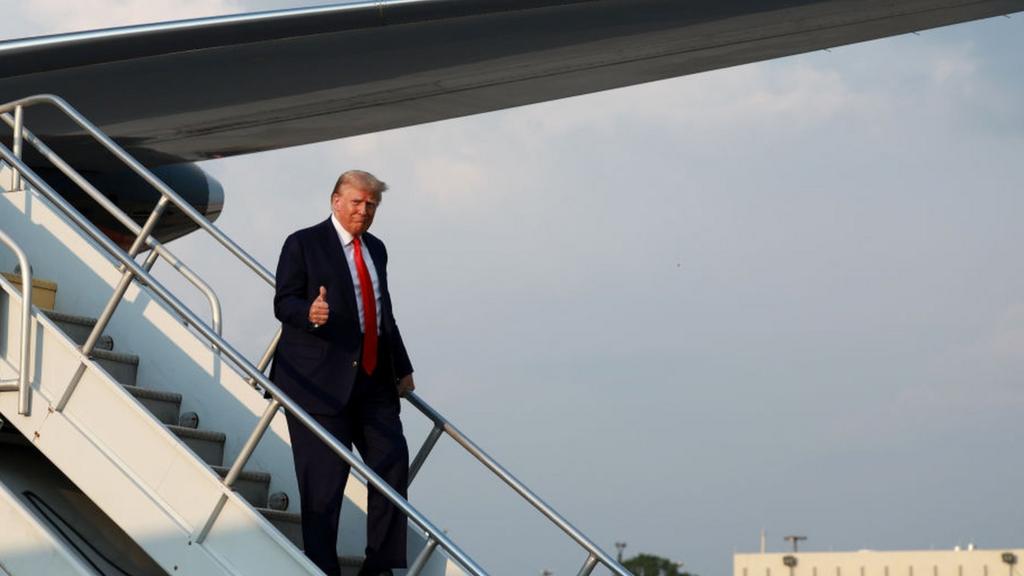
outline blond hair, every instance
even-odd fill
[[[382,193],[388,189],[388,185],[370,173],[362,170],[348,170],[340,175],[332,191],[332,195],[340,193],[342,187],[346,185],[352,187],[369,192],[379,197]]]

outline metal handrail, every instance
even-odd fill
[[[30,363],[31,306],[32,278],[30,265],[26,254],[18,244],[4,232],[0,229],[0,241],[15,253],[19,261],[22,289],[21,336],[18,371],[19,375],[17,387],[0,386],[0,391],[17,390],[19,394],[19,415],[29,415],[29,398],[30,388],[28,378],[28,374]]]
[[[432,433],[440,430],[447,434],[467,451],[564,532],[590,553],[592,557],[613,569],[618,563],[582,533],[475,443],[466,436],[447,419],[421,399],[414,393],[409,393],[406,399],[417,408],[435,424]],[[622,576],[629,575],[625,571]]]
[[[215,226],[203,215],[133,157],[128,154],[108,136],[60,97],[50,94],[43,94],[20,99],[0,106],[0,113],[10,112],[20,106],[26,107],[37,104],[49,104],[59,109],[114,155],[159,192],[201,228],[207,232],[271,286],[275,284],[274,276],[270,272]]]
[[[10,113],[4,112],[0,113],[0,117],[15,130],[15,138],[16,148],[20,148],[22,140],[29,142],[43,157],[49,161],[131,232],[137,236],[141,231],[141,226],[65,161],[29,130],[19,120],[23,106],[17,106],[13,118]],[[211,323],[218,334],[222,334],[222,310],[220,301],[214,290],[198,275],[184,264],[160,242],[154,238],[148,237],[145,242],[150,248],[205,295],[211,307]],[[14,149],[14,155],[21,158],[20,150]]]
[[[144,281],[149,290],[161,299],[227,358],[259,385],[272,399],[260,422],[231,471],[236,477],[244,463],[242,456],[248,457],[278,409],[282,407],[289,412],[366,480],[369,484],[393,503],[462,566],[475,576],[486,576],[487,572],[451,541],[445,533],[431,522],[351,452],[253,365],[243,355],[209,327],[120,247],[116,245],[7,148],[0,143],[0,157],[21,174],[24,179],[51,202],[94,240],[100,244],[120,262],[128,274]],[[226,491],[220,498],[206,526],[194,535],[197,542],[201,542],[226,502]],[[67,390],[58,405],[65,402],[69,394]],[[225,483],[225,487],[230,489],[230,484]]]
[[[587,551],[588,555],[578,575],[587,576],[600,562],[618,576],[630,576],[629,572],[604,551],[596,545],[452,425],[417,395],[409,394],[406,399],[436,425],[410,467],[410,480],[420,468],[440,435],[435,429],[441,428],[496,475]],[[150,220],[158,218],[165,202],[172,204],[271,286],[275,285],[274,276],[190,204],[154,175],[60,97],[53,95],[39,95],[22,99],[0,106],[0,114],[26,106],[43,103],[57,107],[163,195]],[[231,352],[228,357],[250,376],[249,381],[252,386],[262,386],[284,407],[295,412],[292,401],[277,389],[263,374],[280,338],[279,330],[262,357],[258,367],[254,367],[218,336],[213,344],[216,348],[222,344]],[[238,475],[265,431],[277,409],[272,401],[225,479],[225,485],[229,486]],[[381,490],[361,469],[348,459],[348,451],[339,452],[343,447],[302,410],[299,420],[351,464],[375,487]],[[193,322],[194,316],[190,310],[178,311],[177,306],[180,302],[164,289],[162,285],[156,284],[153,291],[187,319],[199,333],[213,341],[201,321]],[[125,275],[122,279],[122,284],[130,283],[133,274],[149,282],[150,277],[144,268],[138,270],[135,261],[120,251],[115,256],[125,264]],[[452,554],[447,537],[439,537],[424,528],[428,536],[428,547],[424,549],[424,562],[433,549],[429,544],[435,541]],[[203,538],[225,502],[223,496],[209,521],[198,536]],[[105,314],[111,314],[118,298],[111,299]],[[459,554],[453,554],[460,563],[469,567],[462,559],[464,555],[459,549]],[[147,240],[148,233],[140,236],[136,243]],[[104,235],[102,244],[111,244]],[[69,386],[66,396],[70,396],[73,386]],[[393,491],[386,485],[386,494]],[[321,432],[331,439],[321,437]],[[132,263],[123,262],[125,257]],[[402,502],[408,503],[395,493]],[[380,482],[374,473],[373,478]]]

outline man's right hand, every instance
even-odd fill
[[[327,322],[329,315],[329,307],[326,298],[326,288],[322,285],[319,289],[319,295],[313,302],[310,307],[308,317],[310,322],[315,327],[319,327]]]

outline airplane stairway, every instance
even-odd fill
[[[251,362],[220,336],[220,311],[215,292],[150,234],[168,206],[181,211],[264,281],[273,284],[273,275],[60,98],[44,95],[0,105],[0,117],[14,132],[14,146],[0,145],[0,234],[26,249],[35,273],[58,286],[55,310],[27,307],[20,288],[0,275],[0,414],[167,574],[230,575],[261,574],[321,574],[300,550],[299,516],[287,510],[298,503],[287,430],[282,411],[287,409],[353,467],[353,472],[393,501],[410,519],[410,575],[486,575],[486,571],[287,397],[264,374],[280,332],[258,362]],[[143,226],[133,221],[23,126],[22,108],[35,105],[57,108],[160,193],[160,199]],[[579,576],[587,576],[600,564],[619,576],[629,573],[414,393],[406,399],[435,424],[410,466],[413,479],[441,435],[448,435],[576,542],[586,555]],[[136,239],[128,251],[118,247],[21,160],[21,147],[28,143],[127,228]],[[340,539],[343,565],[354,574],[365,537],[362,530],[367,486],[360,482],[348,482]],[[203,320],[148,272],[159,261],[165,262],[208,297],[211,321]],[[13,270],[14,262],[6,251],[0,255],[0,270]]]
[[[33,255],[32,265],[57,287],[57,311],[32,310],[32,411],[26,415],[18,414],[17,394],[0,394],[0,413],[121,528],[126,531],[167,574],[319,574],[316,568],[301,552],[300,516],[282,509],[288,504],[278,494],[296,494],[284,418],[275,419],[271,432],[229,490],[223,483],[225,457],[235,457],[262,413],[265,401],[211,346],[200,341],[174,313],[149,296],[144,286],[133,285],[87,357],[80,350],[99,320],[95,316],[121,278],[107,255],[37,191],[21,189],[2,193],[0,224]],[[365,488],[352,481],[345,513],[342,566],[353,575],[360,562]],[[18,288],[2,277],[4,361],[16,357]],[[85,368],[64,409],[56,409],[79,367]],[[444,574],[447,560],[438,554],[421,573]],[[10,361],[0,367],[1,379],[9,382],[20,371]],[[220,511],[201,544],[195,540],[213,512]],[[0,183],[11,182],[9,167],[0,178]],[[4,271],[13,269],[13,262],[3,264]],[[422,536],[409,539],[423,545]]]
[[[181,413],[183,397],[180,393],[138,387],[139,355],[114,351],[114,339],[105,333],[100,338],[92,355],[93,360],[101,367],[131,396],[223,479],[230,470],[224,466],[224,448],[227,436],[224,432],[199,428],[199,416],[193,412]],[[282,493],[270,494],[272,474],[259,471],[243,471],[234,486],[235,490],[282,533],[298,547],[303,547],[299,515],[286,511],[289,499]],[[98,319],[67,314],[52,310],[41,310],[43,314],[79,346],[85,342]],[[362,557],[351,555],[339,557],[344,575],[355,574]]]
[[[85,494],[140,545],[167,574],[318,574],[317,570],[286,537],[296,523],[292,514],[266,510],[284,530],[275,529],[262,511],[250,506],[243,498],[251,498],[255,507],[266,507],[270,473],[243,473],[232,490],[227,490],[218,478],[228,437],[224,432],[181,425],[180,411],[186,396],[173,390],[138,386],[147,364],[134,354],[97,347],[87,358],[79,350],[82,331],[95,320],[59,313],[36,312],[32,317],[34,386],[29,415],[18,414],[15,394],[0,394],[0,413],[19,430]],[[200,546],[193,542],[197,524],[201,526],[222,495],[227,498],[220,519]],[[85,367],[74,392],[62,410],[55,409],[79,366]],[[15,287],[0,279],[6,293],[6,318],[16,318]],[[140,340],[126,335],[116,340],[140,346]],[[0,367],[7,381],[15,374],[9,365]],[[33,202],[32,213],[41,217],[45,208]],[[101,346],[114,346],[113,337],[99,340]],[[126,298],[138,300],[142,294],[129,292]],[[8,332],[6,342],[18,341]],[[65,279],[77,276],[63,271]],[[9,331],[15,322],[3,323]],[[175,321],[164,317],[165,325]]]
[[[140,359],[137,355],[112,351],[113,339],[104,335],[103,343],[107,348],[97,348],[91,355],[118,383],[172,433],[187,446],[219,476],[223,478],[228,474],[230,468],[224,466],[224,448],[227,436],[224,432],[200,428],[198,415],[194,412],[180,413],[183,398],[180,393],[149,389],[137,386],[137,376]],[[284,511],[287,507],[287,499],[280,493],[272,502],[270,492],[271,474],[257,471],[243,471],[234,486],[235,490],[294,543],[301,548],[301,533],[298,529],[299,516]],[[97,319],[70,315],[51,311],[44,313],[79,345],[83,344]],[[344,564],[359,562],[358,558],[344,557]]]

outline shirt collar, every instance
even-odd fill
[[[333,213],[331,216],[331,221],[344,247],[352,243],[354,237],[342,226]]]

